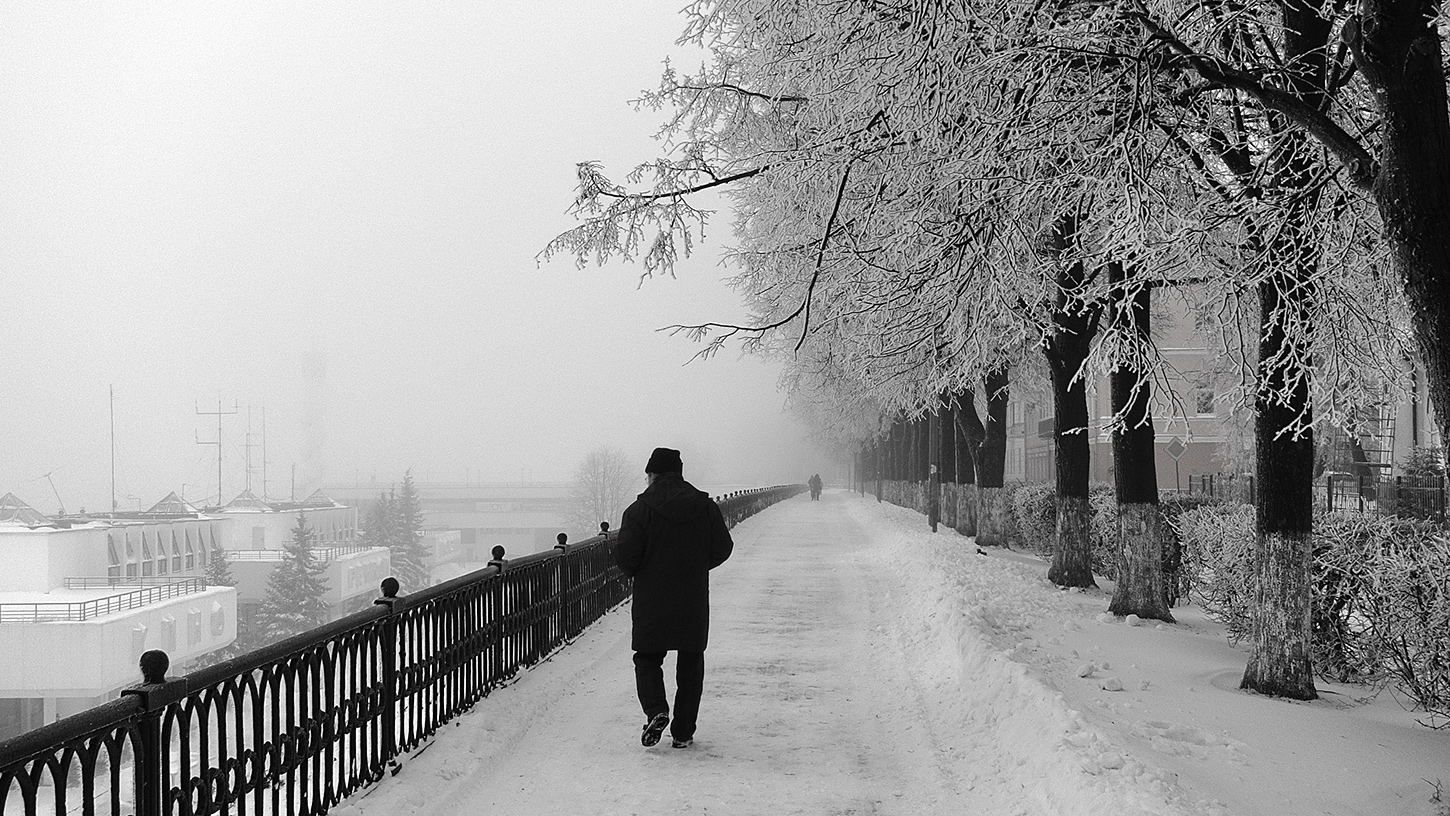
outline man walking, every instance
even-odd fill
[[[648,487],[624,513],[617,541],[616,558],[623,573],[634,578],[632,613],[632,647],[638,697],[647,720],[640,741],[647,748],[658,743],[666,726],[670,727],[673,748],[687,748],[693,741],[703,686],[704,660],[709,628],[709,571],[724,562],[733,551],[733,542],[717,503],[683,479],[680,451],[656,447],[645,468]],[[663,678],[663,661],[668,651],[676,651],[676,691],[673,722]]]

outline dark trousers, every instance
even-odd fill
[[[694,738],[703,686],[704,668],[704,652],[678,651],[676,662],[676,695],[670,730],[672,738],[682,740]],[[663,667],[666,652],[636,652],[633,657],[638,697],[646,717],[652,717],[658,713],[670,713],[670,707],[664,682]]]

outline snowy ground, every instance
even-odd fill
[[[697,743],[687,750],[639,747],[640,713],[633,694],[627,605],[609,614],[575,642],[449,726],[395,776],[332,811],[340,816],[477,813],[502,814],[994,814],[1236,814],[1450,815],[1450,734],[1422,728],[1386,694],[1368,702],[1356,687],[1321,686],[1322,700],[1305,704],[1262,698],[1235,689],[1246,658],[1192,607],[1175,609],[1179,625],[1131,627],[1102,614],[1107,595],[1058,591],[1045,581],[1042,562],[1005,551],[979,556],[970,541],[950,532],[932,535],[919,514],[833,490],[817,503],[795,498],[735,527],[736,555],[713,574],[711,643]],[[1445,785],[1444,804],[1431,803],[1437,780]]]

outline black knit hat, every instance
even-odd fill
[[[645,468],[645,472],[657,474],[666,473],[680,473],[683,469],[680,452],[673,449],[660,447],[654,449]]]

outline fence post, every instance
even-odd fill
[[[393,614],[398,608],[400,585],[396,578],[390,576],[382,581],[380,585],[382,596],[374,601],[375,605],[386,606],[389,616],[383,621],[382,640],[380,644],[382,668],[382,750],[381,765],[389,770],[390,775],[396,775],[400,769],[396,759],[398,751],[397,726],[397,661],[398,647],[397,624]]]
[[[557,535],[555,549],[559,551],[559,557],[556,561],[554,572],[555,583],[554,587],[555,603],[554,642],[561,643],[566,641],[570,631],[572,614],[569,589],[571,577],[568,556],[569,547],[567,534],[562,532]]]
[[[148,650],[140,656],[140,666],[143,678],[140,685],[123,690],[122,695],[138,696],[142,713],[138,727],[139,742],[133,759],[136,811],[136,816],[161,816],[168,781],[166,763],[167,754],[161,743],[161,719],[167,705],[186,696],[188,685],[184,678],[168,680],[164,676],[169,667],[169,656],[162,650]]]
[[[1333,511],[1333,479],[1332,475],[1326,475],[1326,511]]]

